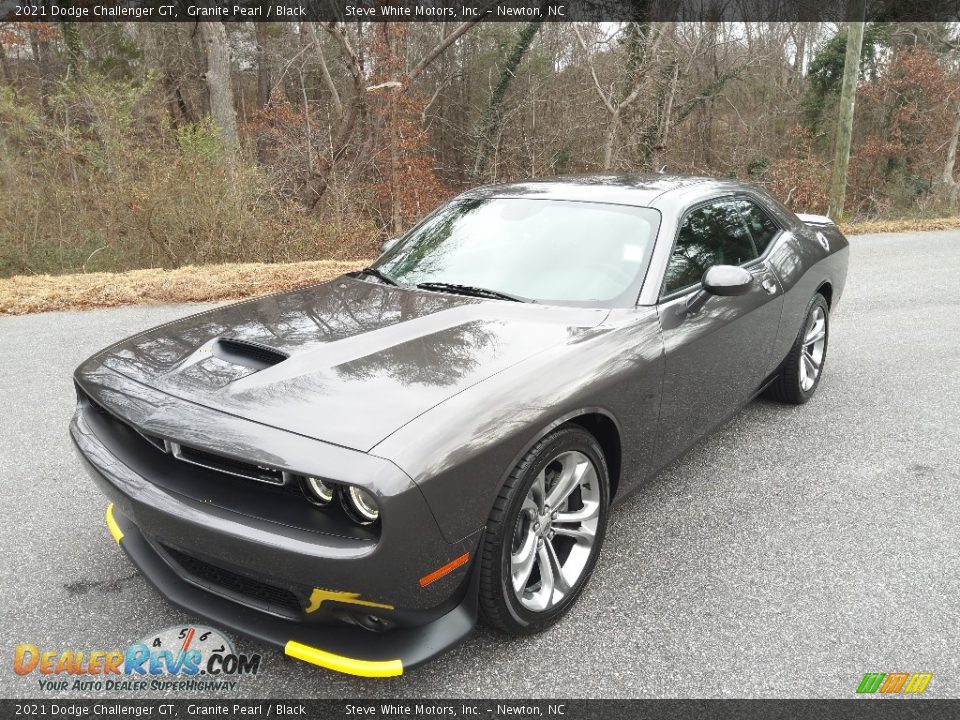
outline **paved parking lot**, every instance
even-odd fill
[[[450,654],[401,678],[375,681],[340,676],[292,660],[250,641],[238,640],[241,651],[265,653],[260,675],[239,682],[238,697],[729,697],[850,697],[864,672],[927,671],[935,674],[926,694],[937,698],[960,694],[960,232],[854,237],[848,286],[834,319],[828,366],[815,400],[800,409],[756,401],[615,512],[596,574],[570,616],[543,636],[511,641],[484,629]],[[178,305],[0,318],[0,459],[3,504],[0,624],[0,696],[38,696],[36,675],[20,678],[11,671],[14,645],[27,641],[50,648],[93,650],[125,647],[150,632],[191,620],[165,603],[135,571],[103,526],[104,501],[74,456],[66,429],[74,404],[70,373],[83,358],[118,338],[197,309]]]

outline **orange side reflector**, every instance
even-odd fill
[[[422,577],[419,581],[420,587],[425,587],[450,573],[456,569],[467,563],[471,554],[467,552],[434,571]]]

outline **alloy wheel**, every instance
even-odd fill
[[[596,468],[590,457],[578,451],[565,451],[553,458],[537,476],[523,502],[514,531],[511,548],[511,580],[514,593],[523,607],[534,612],[544,612],[554,607],[568,595],[582,577],[587,566],[595,543],[600,515],[601,491]]]
[[[806,328],[803,341],[801,359],[799,370],[801,387],[804,392],[808,392],[815,384],[822,369],[826,340],[826,319],[824,309],[818,305],[811,314]]]

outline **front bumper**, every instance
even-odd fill
[[[477,616],[477,573],[471,571],[468,590],[462,602],[438,619],[423,626],[402,628],[377,634],[356,627],[312,625],[294,622],[254,610],[199,588],[184,580],[153,549],[138,528],[111,505],[107,509],[106,521],[111,534],[137,567],[166,599],[190,613],[283,650],[285,654],[330,670],[365,677],[383,677],[396,676],[435,657],[467,637],[475,627]]]
[[[379,539],[359,539],[305,530],[268,519],[249,506],[234,511],[213,500],[184,494],[188,487],[174,485],[176,469],[164,456],[138,455],[96,416],[79,409],[70,425],[71,436],[88,472],[112,504],[107,518],[111,533],[150,582],[171,602],[214,623],[283,649],[286,654],[337,671],[370,676],[393,675],[431,659],[466,637],[477,623],[476,572],[465,562],[425,585],[421,580],[453,559],[474,558],[480,533],[453,544],[443,541],[438,527],[415,485],[404,491],[401,478],[390,479],[397,492],[383,499],[382,509],[396,522],[384,523]],[[226,432],[239,433],[236,419],[225,418]],[[368,468],[374,459],[360,454],[355,464]]]

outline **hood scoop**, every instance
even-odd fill
[[[209,349],[213,356],[225,362],[258,371],[274,366],[288,359],[288,355],[265,345],[249,341],[226,337],[220,337],[212,342]]]
[[[213,339],[202,345],[182,362],[161,377],[173,379],[175,383],[194,392],[204,393],[223,389],[241,379],[277,365],[288,359],[289,355],[263,344],[231,337],[220,336]]]

